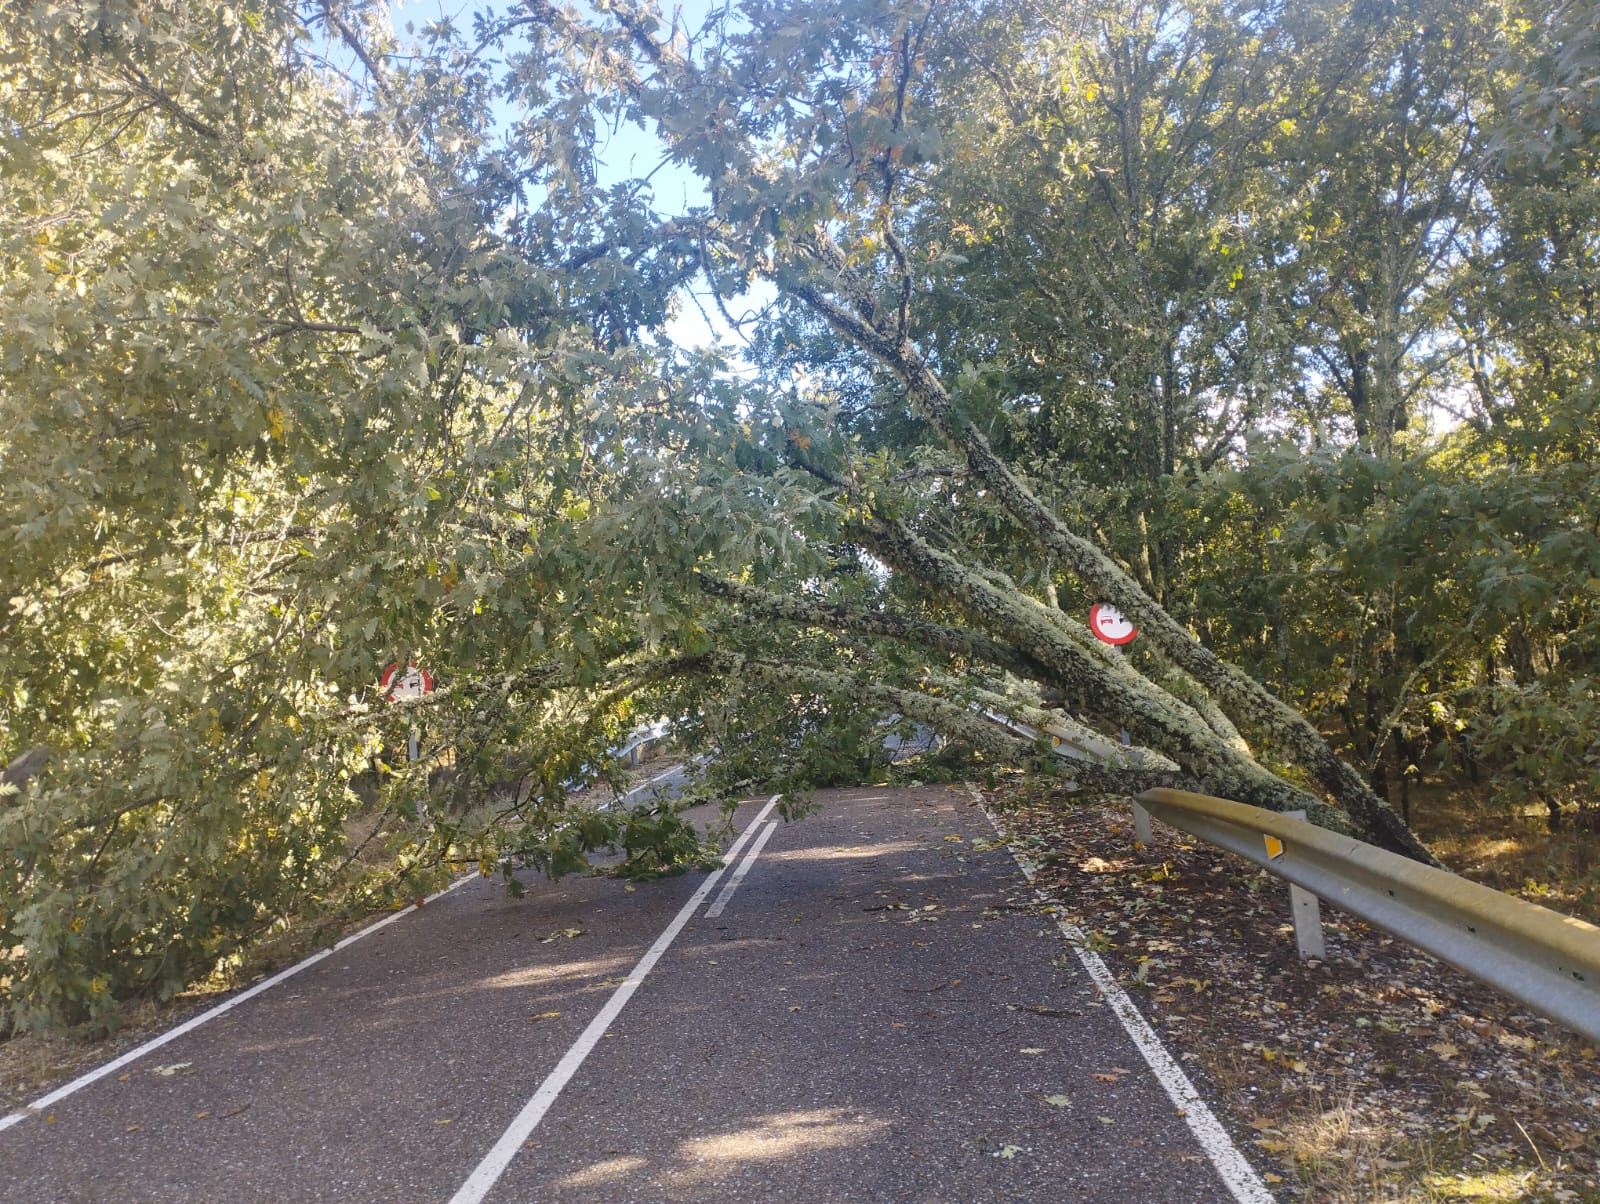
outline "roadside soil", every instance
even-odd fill
[[[1081,928],[1221,1112],[1280,1198],[1343,1204],[1389,1201],[1600,1201],[1600,1052],[1453,969],[1324,904],[1328,960],[1300,962],[1295,953],[1285,884],[1253,866],[1157,822],[1152,845],[1135,851],[1130,813],[1122,801],[1074,805],[1055,784],[1011,779],[987,795],[1013,842],[1039,864],[1038,884],[1060,916]]]
[[[273,935],[270,940],[252,949],[239,966],[164,1003],[131,1000],[123,1007],[115,1032],[106,1038],[71,1032],[23,1033],[0,1038],[0,1113],[9,1112],[57,1086],[117,1056],[221,1001],[228,996],[373,922],[380,912],[331,926],[326,920],[310,922]],[[648,760],[623,772],[623,790],[643,784],[680,766],[683,759],[667,756]],[[601,806],[616,797],[609,787],[598,786],[569,796],[576,803]],[[385,819],[374,814],[351,826],[351,845],[361,845]],[[375,839],[362,859],[368,865],[378,864],[383,844]]]

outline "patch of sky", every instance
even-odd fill
[[[709,206],[710,198],[703,181],[689,168],[673,161],[668,147],[653,130],[633,121],[618,119],[602,131],[596,184],[607,190],[618,187],[641,188],[662,217],[678,216]],[[767,282],[757,282],[744,294],[717,303],[708,281],[699,276],[684,288],[663,334],[666,343],[687,350],[720,348],[729,353],[729,370],[740,375],[753,371],[739,353],[746,339],[737,328],[773,302],[776,293]],[[415,40],[428,25],[443,21],[462,31],[473,29],[473,15],[484,8],[477,0],[404,0],[389,7],[390,28],[402,43]],[[726,10],[726,0],[690,0],[664,12],[666,23],[693,44],[713,12]],[[508,127],[515,117],[511,105],[502,99],[493,109],[497,126]],[[577,4],[577,11],[588,19],[600,19],[589,4]]]

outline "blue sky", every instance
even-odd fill
[[[666,147],[651,133],[633,124],[611,131],[601,148],[602,167],[600,183],[610,184],[649,173],[666,157]],[[485,6],[481,0],[404,0],[391,4],[391,26],[402,40],[407,39],[407,24],[418,30],[428,23],[446,18],[461,30],[470,30],[472,14]],[[737,345],[739,340],[726,329],[708,298],[699,305],[686,295],[666,332],[673,343],[687,347],[705,346],[719,340],[726,345]],[[654,173],[651,184],[658,206],[665,212],[676,212],[708,200],[700,181],[685,169],[669,163]],[[691,0],[669,9],[688,30],[697,30],[712,7],[720,7],[723,0]],[[760,290],[728,308],[736,314],[770,299],[770,290]]]

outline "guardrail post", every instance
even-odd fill
[[[1320,918],[1320,900],[1316,895],[1290,882],[1289,888],[1291,915],[1293,923],[1298,955],[1301,960],[1313,959],[1326,960],[1325,940]],[[1304,821],[1308,817],[1305,810],[1283,812],[1287,816]]]
[[[1149,847],[1152,843],[1151,814],[1136,800],[1130,800],[1135,836],[1135,840],[1144,847]]]
[[[1311,902],[1324,895],[1339,908],[1460,969],[1593,1042],[1600,1043],[1600,928],[1363,842],[1245,804],[1182,791],[1157,788],[1138,796],[1152,816],[1303,888]],[[1319,927],[1295,915],[1298,931],[1315,933]],[[1321,944],[1300,944],[1302,956],[1320,953]]]

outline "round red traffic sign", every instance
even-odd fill
[[[1126,645],[1138,636],[1138,630],[1116,608],[1104,603],[1093,605],[1090,615],[1090,629],[1095,636],[1106,643],[1116,646]]]
[[[434,690],[434,679],[430,673],[413,662],[403,668],[396,662],[390,664],[383,672],[380,683],[386,697],[391,701],[398,701],[418,699]]]

